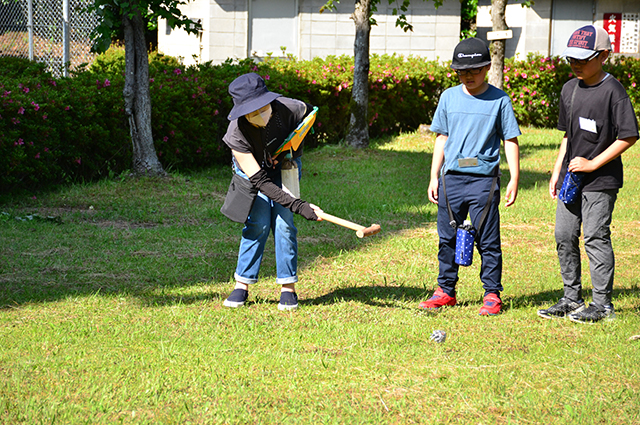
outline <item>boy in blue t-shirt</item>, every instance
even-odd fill
[[[455,48],[451,66],[458,75],[462,84],[446,90],[441,97],[430,129],[437,134],[431,169],[431,176],[428,192],[429,200],[438,205],[439,263],[438,287],[433,296],[420,304],[420,308],[433,309],[456,304],[456,289],[459,265],[455,262],[456,240],[456,225],[461,225],[468,213],[477,232],[476,245],[481,258],[481,269],[480,276],[485,292],[480,315],[494,315],[500,313],[502,301],[500,297],[502,269],[499,210],[499,196],[493,196],[493,191],[499,191],[499,181],[500,143],[504,139],[505,153],[510,173],[506,194],[506,207],[513,205],[517,196],[519,176],[519,147],[517,138],[521,133],[517,124],[509,96],[501,90],[488,84],[485,79],[491,64],[491,59],[487,46],[480,39],[472,38],[461,41]],[[480,223],[485,206],[487,211],[484,223]],[[455,222],[450,221],[449,206]]]

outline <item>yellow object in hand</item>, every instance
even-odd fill
[[[272,155],[274,158],[284,151],[293,150],[297,150],[300,145],[312,126],[315,121],[318,107],[314,107],[312,111],[297,127],[287,138],[282,145],[278,148],[276,152]]]

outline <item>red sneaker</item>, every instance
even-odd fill
[[[493,293],[488,293],[484,298],[483,302],[483,306],[480,310],[479,315],[496,315],[500,313],[501,309],[501,305],[502,303],[498,295]]]
[[[451,297],[442,291],[441,287],[438,287],[431,298],[426,301],[421,302],[419,305],[420,308],[425,309],[435,309],[439,308],[443,306],[454,306],[456,303],[456,297]]]

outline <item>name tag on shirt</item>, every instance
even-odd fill
[[[597,129],[595,120],[579,117],[579,124],[581,129],[589,132],[597,134]]]
[[[462,158],[458,159],[458,163],[459,167],[463,168],[470,167],[474,167],[478,165],[478,159],[474,157],[470,158]]]

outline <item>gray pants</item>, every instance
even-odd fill
[[[584,233],[585,250],[589,259],[591,277],[593,289],[593,303],[601,307],[611,305],[615,265],[610,226],[615,202],[617,198],[617,189],[597,192],[583,192],[577,202],[571,205],[565,205],[562,201],[558,201],[556,213],[555,235],[557,250],[564,287],[564,297],[573,301],[582,301],[581,266],[579,244],[581,223]]]

